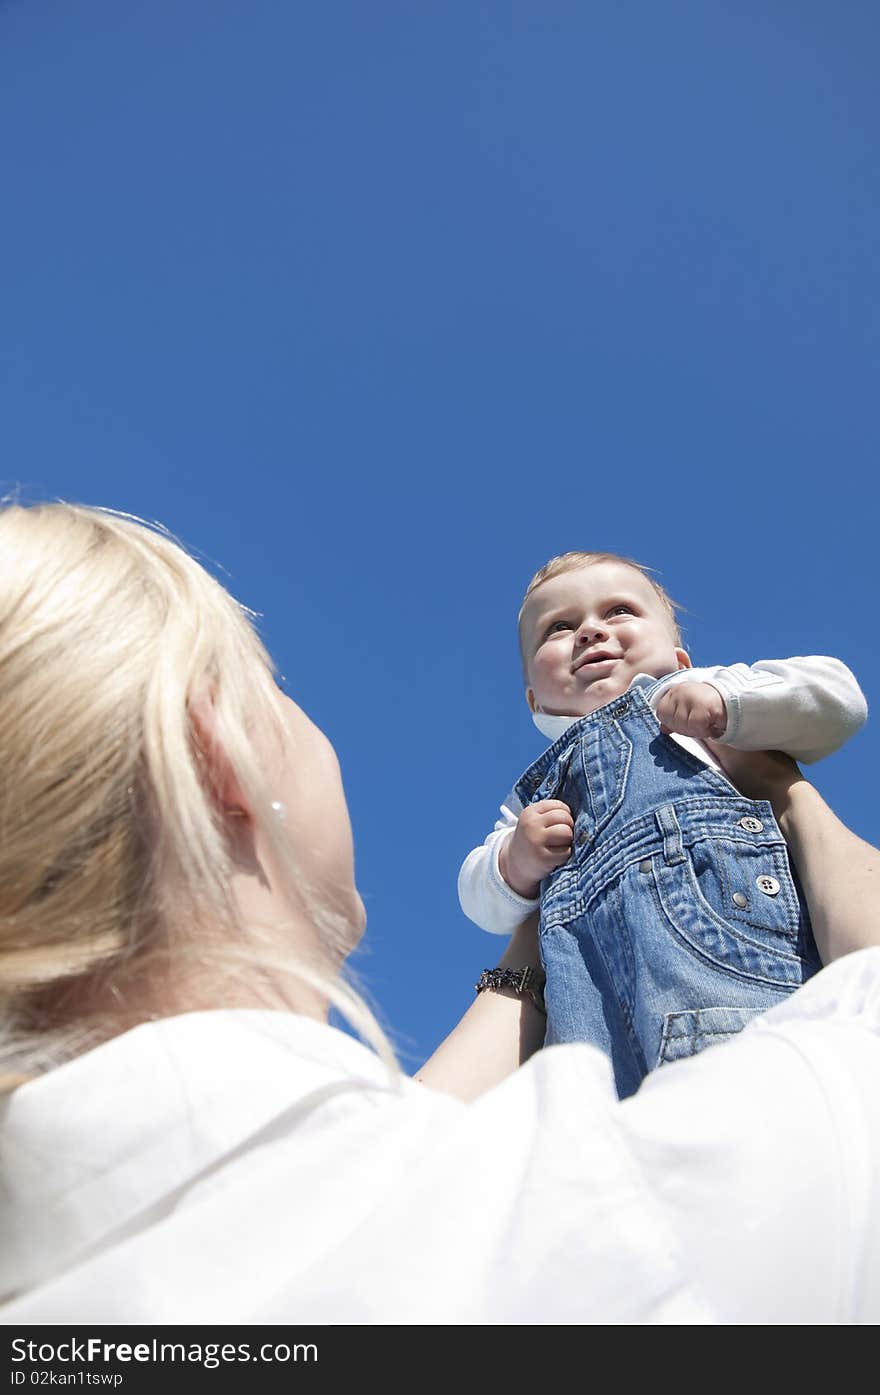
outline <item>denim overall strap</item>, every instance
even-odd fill
[[[620,806],[624,796],[632,747],[619,722],[631,709],[627,699],[618,700],[574,722],[541,757],[528,768],[513,787],[523,807],[547,799],[559,799],[569,804],[573,811],[577,810],[576,841],[581,848],[594,839],[599,830]]]
[[[655,819],[663,840],[663,855],[667,865],[673,865],[685,861],[681,830],[671,805],[665,805],[655,811]]]

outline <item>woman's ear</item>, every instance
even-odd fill
[[[214,692],[206,688],[189,698],[187,705],[192,737],[202,771],[219,810],[227,815],[241,817],[249,815],[251,811],[243,791],[236,777],[219,734]]]
[[[677,661],[678,670],[689,669],[693,667],[689,654],[682,648],[676,648],[675,652]]]

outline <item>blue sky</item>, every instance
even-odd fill
[[[0,6],[0,111],[3,211],[0,234],[0,479],[28,499],[60,497],[120,508],[163,523],[224,571],[232,592],[263,615],[263,632],[293,695],[330,734],[342,759],[370,928],[357,964],[412,1067],[430,1052],[469,1000],[474,980],[500,949],[458,911],[455,876],[463,856],[490,829],[499,800],[542,747],[522,698],[514,622],[524,584],[549,556],[571,548],[618,550],[652,565],[686,610],[686,640],[698,664],[827,651],[846,660],[878,703],[878,271],[878,10],[868,2],[835,6],[803,0],[439,3],[154,0],[138,7],[111,0],[8,0]],[[880,738],[874,717],[845,750],[812,770],[820,790],[863,837],[880,842],[874,780]]]

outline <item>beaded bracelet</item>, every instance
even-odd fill
[[[543,991],[546,980],[546,976],[543,970],[531,967],[524,967],[520,969],[498,968],[484,970],[475,986],[477,995],[487,990],[498,991],[506,987],[520,994],[527,994],[541,1013],[546,1015]]]

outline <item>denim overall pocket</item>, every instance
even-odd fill
[[[665,1014],[657,1066],[697,1055],[708,1046],[717,1044],[738,1034],[748,1022],[765,1010],[767,1005],[749,1008],[723,1007],[696,1009]]]
[[[805,976],[798,944],[804,927],[782,836],[755,814],[742,814],[739,809],[721,806],[717,812],[702,808],[687,817],[687,811],[667,804],[655,812],[664,840],[664,854],[651,859],[652,884],[662,920],[669,934],[708,968],[739,980],[786,991],[800,984]]]

